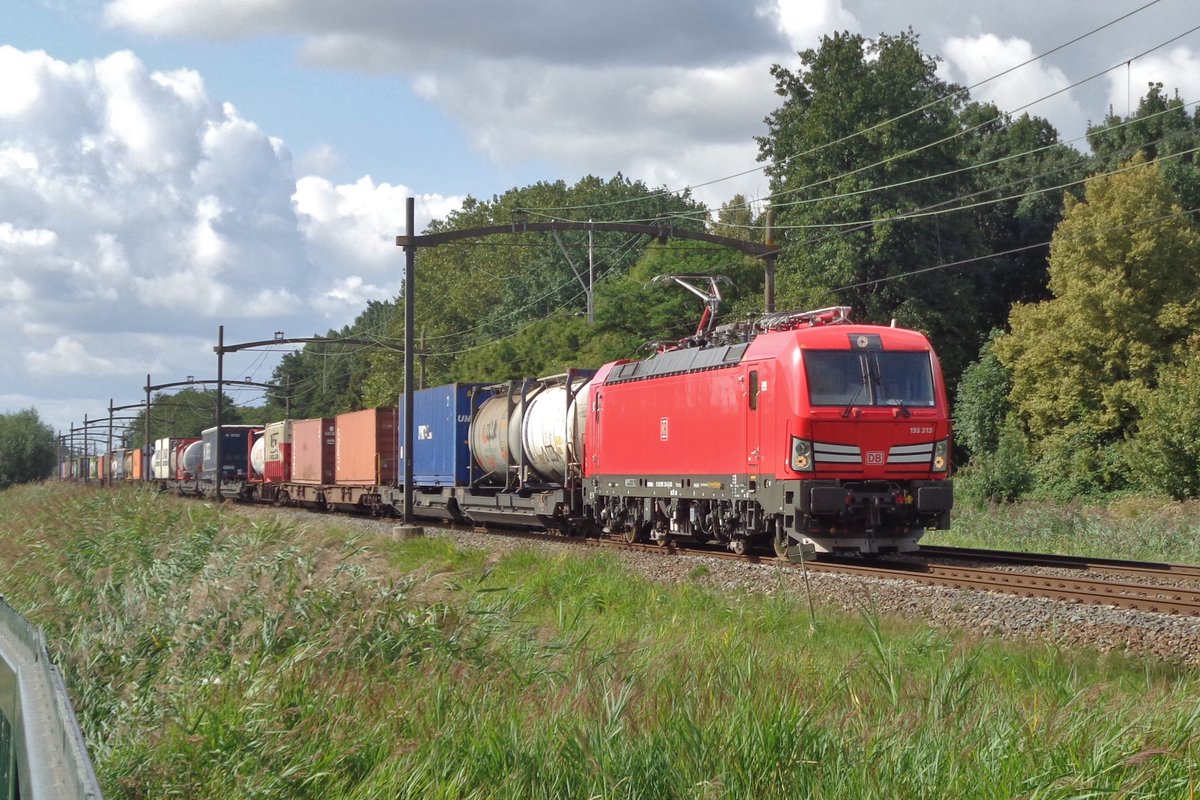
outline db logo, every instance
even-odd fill
[[[882,465],[884,462],[884,454],[880,451],[868,451],[866,455],[866,463],[869,465]]]

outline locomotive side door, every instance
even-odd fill
[[[745,444],[744,448],[746,456],[745,460],[750,492],[757,488],[762,461],[761,442],[761,412],[763,388],[765,381],[765,374],[759,366],[748,370],[744,379]]]

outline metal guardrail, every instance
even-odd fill
[[[0,800],[103,800],[74,712],[58,669],[52,662],[41,630],[29,624],[0,595],[0,757]]]

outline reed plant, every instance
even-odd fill
[[[532,548],[498,556],[434,539],[399,542],[358,531],[326,516],[296,522],[133,490],[105,491],[36,485],[0,493],[0,591],[46,629],[65,671],[107,798],[403,798],[1190,797],[1200,788],[1200,679],[1186,666],[953,635],[879,611],[866,594],[858,615],[818,609],[817,625],[809,626],[807,606],[768,574],[769,591],[715,591],[688,580],[670,586],[633,575],[607,554],[553,555]]]
[[[1178,502],[1143,496],[1117,496],[1102,502],[1063,504],[1032,502],[1010,505],[975,507],[965,506],[955,510],[950,531],[929,531],[923,540],[927,543],[1009,550],[1200,564],[1200,502]]]

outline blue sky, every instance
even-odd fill
[[[0,30],[0,311],[0,412],[33,406],[57,430],[138,398],[148,372],[157,383],[215,371],[215,331],[224,324],[230,342],[323,332],[350,322],[368,300],[395,296],[404,259],[392,242],[402,232],[404,197],[416,196],[419,228],[457,207],[468,194],[482,199],[529,182],[618,173],[674,189],[740,174],[697,190],[696,196],[714,206],[738,193],[761,199],[767,180],[753,170],[764,119],[779,103],[769,71],[774,62],[797,68],[796,54],[837,29],[871,35],[913,28],[948,79],[972,86],[1146,3],[1098,0],[1087,5],[1003,0],[948,14],[943,0],[755,0],[612,0],[600,5],[556,0],[447,0],[28,0],[5,0]],[[1029,107],[1071,140],[1112,107],[1122,115],[1154,79],[1191,102],[1200,97],[1200,35],[1191,34],[1140,59],[1134,57],[1199,24],[1194,0],[1159,0],[1121,23],[978,89],[972,96],[1015,110],[1128,59],[1130,65]],[[266,381],[276,356],[249,353],[227,371]]]

